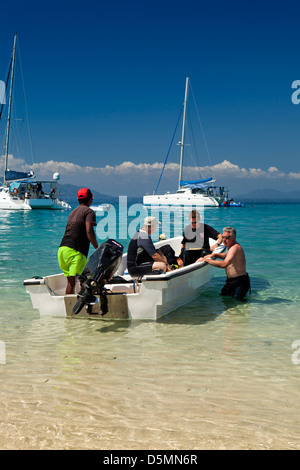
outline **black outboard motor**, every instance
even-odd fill
[[[81,284],[81,290],[77,296],[78,300],[73,308],[73,314],[78,314],[84,305],[91,305],[98,302],[97,295],[103,296],[105,301],[105,291],[104,286],[111,278],[117,270],[121,262],[123,251],[123,246],[113,239],[109,239],[97,248],[90,258],[82,273],[78,278]],[[107,313],[107,308],[104,300],[102,309],[103,314]]]

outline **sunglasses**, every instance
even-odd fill
[[[222,236],[222,239],[226,239],[227,240],[231,238],[231,236]]]

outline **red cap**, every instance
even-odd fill
[[[89,199],[93,198],[93,196],[91,192],[88,188],[80,188],[82,189],[78,190],[77,197],[79,199]]]

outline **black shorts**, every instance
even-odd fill
[[[236,278],[227,278],[226,282],[221,291],[221,295],[224,296],[230,296],[238,300],[243,300],[250,288],[250,279],[248,273],[244,275],[235,277]]]
[[[142,264],[137,266],[133,266],[129,268],[128,269],[129,274],[135,276],[140,276],[151,273],[152,271],[152,266],[154,262],[153,260],[153,262],[148,262],[142,263]]]

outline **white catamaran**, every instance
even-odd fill
[[[3,183],[0,189],[0,209],[11,210],[51,209],[71,209],[70,205],[66,202],[59,199],[57,183],[60,178],[59,173],[54,173],[53,180],[36,180],[33,172],[10,171],[8,168],[8,163],[11,123],[12,119],[12,107],[14,83],[17,40],[17,34],[14,38],[13,52],[10,63],[6,84],[8,84],[10,79],[8,108],[7,123],[5,133],[3,158],[4,160],[4,168]],[[4,106],[4,98],[0,110],[0,123],[3,118]]]
[[[151,195],[145,195],[143,198],[143,204],[147,206],[150,205],[156,206],[163,205],[189,205],[217,207],[219,206],[228,199],[228,190],[224,187],[217,187],[212,184],[216,181],[212,178],[213,177],[199,180],[182,180],[182,175],[184,156],[187,108],[189,84],[189,79],[187,76],[186,80],[185,95],[183,109],[183,116],[181,140],[178,144],[180,147],[180,158],[178,190],[174,193],[168,193],[160,195],[155,192]]]

